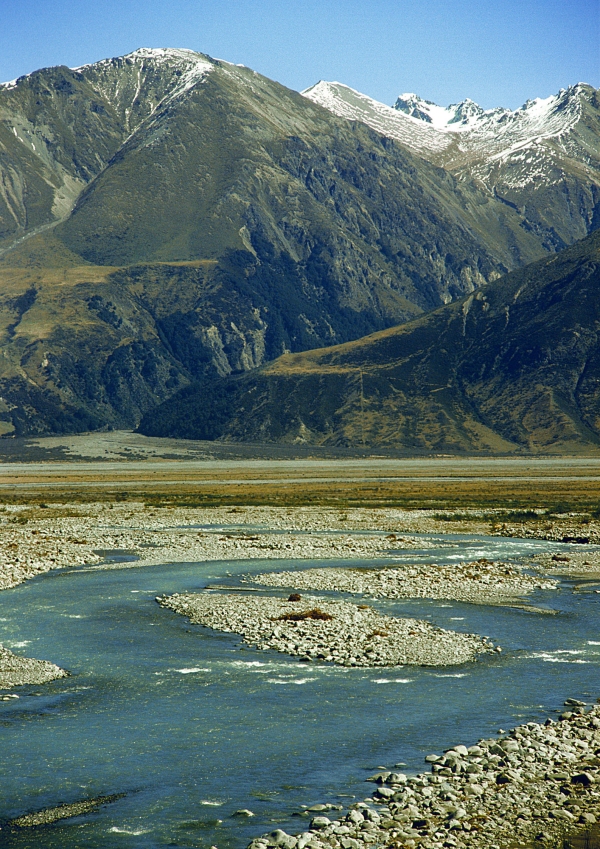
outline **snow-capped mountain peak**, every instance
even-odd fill
[[[469,98],[447,107],[441,107],[414,94],[403,94],[398,97],[394,105],[395,109],[433,127],[441,132],[457,132],[476,131],[484,129],[488,132],[496,132],[507,126],[514,128],[520,126],[524,131],[536,129],[545,137],[561,133],[570,128],[579,115],[580,98],[584,89],[589,88],[584,84],[577,84],[549,97],[531,99],[514,111],[502,107],[486,110]]]
[[[105,60],[76,68],[71,70],[80,71],[89,69],[97,71],[117,65],[122,66],[134,66],[137,70],[140,81],[149,68],[158,68],[173,74],[176,81],[168,96],[169,102],[187,91],[204,78],[214,68],[214,63],[206,56],[190,49],[178,48],[140,48],[124,56]]]
[[[106,59],[70,70],[83,74],[106,99],[124,112],[126,124],[133,131],[144,121],[160,115],[168,107],[204,80],[217,64],[209,57],[189,49],[179,48],[140,48],[123,56]]]
[[[177,79],[176,85],[171,93],[171,97],[179,95],[186,91],[202,79],[214,67],[214,63],[209,57],[189,49],[181,48],[139,48],[123,56],[109,58],[75,67],[70,68],[71,71],[82,73],[90,72],[95,75],[99,75],[116,67],[125,67],[130,66],[138,69],[139,74],[150,68],[160,68],[168,72],[172,72]],[[38,72],[34,72],[0,84],[0,88],[9,89],[16,88],[19,83]]]
[[[452,140],[438,132],[431,118],[427,116],[420,119],[409,112],[405,113],[371,98],[339,82],[318,81],[318,83],[302,92],[304,96],[339,116],[351,120],[361,121],[383,135],[393,138],[424,156],[432,152],[441,152]],[[405,95],[414,99],[419,100],[416,95]]]
[[[459,123],[465,125],[471,124],[485,114],[483,109],[475,102],[468,98],[458,104],[449,106],[447,111],[454,111],[454,116],[449,120],[449,125]]]
[[[468,98],[456,104],[452,104],[447,107],[442,107],[430,101],[425,100],[412,93],[399,95],[394,105],[395,109],[416,119],[430,124],[437,129],[443,131],[459,132],[474,127],[482,117],[495,115],[508,111],[501,109],[485,110],[472,100]]]
[[[378,132],[398,141],[420,156],[465,178],[476,179],[495,196],[513,194],[516,203],[518,193],[529,191],[529,187],[551,186],[562,180],[575,161],[588,172],[589,178],[595,181],[600,173],[600,145],[597,128],[597,94],[592,87],[579,83],[548,97],[529,100],[515,111],[500,107],[486,110],[469,98],[445,108],[411,93],[401,94],[391,108],[341,84],[322,81],[302,94],[341,117],[365,123]]]
[[[210,65],[207,57],[190,49],[182,48],[139,48],[127,54],[119,57],[105,59],[73,68],[70,70],[79,71],[92,67],[97,67],[113,64],[117,62],[127,64],[142,64],[149,61],[153,64],[175,66],[180,65],[191,66],[201,66]]]

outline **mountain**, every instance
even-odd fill
[[[574,452],[600,448],[600,230],[557,255],[510,274],[457,301],[406,324],[343,345],[286,356],[254,372],[189,387],[141,420],[140,432],[150,435],[354,446],[390,446],[429,451]]]
[[[189,50],[147,50],[141,49],[127,56],[103,61],[76,69],[63,66],[44,69],[0,85],[0,253],[26,235],[43,230],[68,216],[83,189],[101,173],[124,144],[144,123],[151,121],[203,78],[212,66],[204,57]]]
[[[348,123],[312,101],[250,70],[186,50],[144,49],[76,69],[61,67],[40,70],[0,87],[0,432],[23,435],[136,425],[146,411],[205,374],[220,375],[255,368],[283,353],[347,341],[429,311],[544,253],[537,235],[525,231],[515,210],[365,125]]]
[[[346,119],[365,123],[384,135],[397,140],[423,158],[446,169],[461,179],[474,180],[483,191],[514,209],[524,229],[535,234],[547,250],[557,250],[588,234],[600,225],[600,92],[581,82],[545,99],[535,98],[514,111],[502,108],[484,110],[470,99],[444,108],[411,94],[400,95],[393,108],[377,102],[341,84],[322,81],[303,93],[306,97]]]
[[[78,68],[44,68],[0,88],[0,433],[24,435],[136,426],[144,414],[190,384],[257,368],[285,353],[343,343],[413,318],[460,298],[508,271],[542,257],[564,238],[550,239],[546,227],[529,224],[536,214],[571,241],[562,206],[534,193],[525,218],[518,206],[476,180],[359,121],[350,121],[249,69],[186,50],[145,49]],[[443,139],[469,135],[442,133],[427,122],[390,109],[395,118]],[[473,109],[464,107],[461,120],[479,121]],[[579,166],[583,174],[593,156],[582,156]],[[590,151],[598,136],[590,123]],[[583,194],[578,208],[587,209]]]

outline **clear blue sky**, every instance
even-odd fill
[[[470,97],[486,108],[498,105],[515,108],[529,98],[549,95],[580,80],[600,87],[600,0],[0,0],[0,80],[5,81],[44,66],[63,64],[74,66],[133,51],[137,47],[186,47],[250,67],[298,91],[322,79],[341,81],[390,105],[399,92],[413,91],[443,106]]]

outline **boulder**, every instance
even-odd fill
[[[275,847],[282,847],[282,849],[295,849],[297,843],[297,839],[291,835],[280,829],[277,829],[268,835],[268,846]]]
[[[375,795],[380,798],[387,799],[391,799],[395,795],[396,791],[390,787],[382,786],[375,791]]]
[[[578,784],[587,787],[596,782],[594,778],[591,774],[586,772],[582,772],[573,776],[571,779],[571,784]]]
[[[460,744],[456,746],[447,754],[449,754],[452,752],[456,752],[459,756],[466,757],[468,756],[468,751],[467,747],[461,744]]]
[[[386,780],[386,784],[407,784],[407,775],[400,773],[391,773]]]

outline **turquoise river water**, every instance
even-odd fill
[[[243,648],[237,635],[214,633],[156,605],[157,594],[197,590],[212,583],[237,585],[242,574],[282,568],[306,568],[310,563],[262,560],[110,569],[86,568],[49,573],[0,595],[0,642],[22,654],[51,660],[70,671],[73,676],[47,685],[16,688],[21,698],[0,703],[0,822],[31,811],[103,795],[124,794],[122,798],[90,814],[35,829],[0,829],[0,845],[12,849],[69,849],[179,847],[242,849],[252,837],[279,826],[296,833],[306,828],[301,806],[327,802],[344,806],[368,796],[373,787],[364,781],[377,767],[401,765],[404,772],[422,771],[424,755],[461,743],[469,744],[523,722],[544,720],[569,696],[592,702],[600,695],[600,595],[564,579],[558,591],[539,592],[530,602],[560,611],[552,616],[511,609],[426,600],[369,602],[386,613],[426,618],[441,626],[489,636],[503,647],[504,653],[454,668],[349,669],[323,664],[306,664],[276,653]],[[467,536],[435,538],[436,548],[399,553],[398,560],[439,562],[481,557],[512,559],[568,547],[553,543]],[[254,811],[252,819],[231,816],[241,807]],[[390,562],[374,560],[361,563],[377,568]]]

